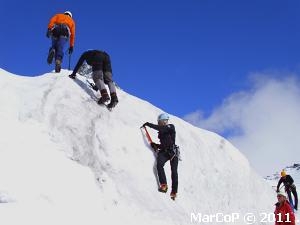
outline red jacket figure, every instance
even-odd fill
[[[275,225],[295,225],[295,216],[289,202],[286,199],[285,193],[281,192],[280,191],[277,195],[278,201],[276,204],[275,215]]]

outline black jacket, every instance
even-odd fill
[[[94,71],[103,70],[103,65],[107,63],[106,61],[110,61],[109,56],[107,53],[99,50],[91,50],[84,52],[81,56],[75,67],[73,71],[73,74],[76,74],[83,63],[85,61],[86,61],[88,65],[92,66],[92,70]]]
[[[164,126],[156,125],[151,123],[147,123],[148,126],[158,131],[158,137],[160,141],[160,145],[157,146],[159,149],[167,151],[173,149],[174,145],[175,145],[176,135],[175,127],[173,124],[169,124]]]
[[[63,36],[68,38],[70,35],[70,30],[68,26],[69,25],[63,24],[55,24],[53,29],[52,32],[52,36],[56,37],[54,38],[58,38],[62,36]]]
[[[283,183],[285,184],[283,185],[287,187],[293,184],[294,182],[293,178],[289,175],[286,175],[285,179],[284,177],[281,177],[279,181],[277,186],[277,190],[279,190],[280,185]]]

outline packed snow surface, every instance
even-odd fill
[[[99,97],[99,93],[94,92],[87,86],[85,78],[79,75],[74,82],[67,76],[71,72],[50,73],[37,77],[23,77],[0,70],[0,215],[1,224],[9,225],[16,224],[44,225],[109,224],[137,224],[141,225],[200,224],[191,220],[191,214],[213,215],[217,213],[229,214],[238,213],[242,216],[247,213],[273,213],[276,196],[267,182],[253,171],[247,159],[233,146],[226,140],[216,134],[193,126],[179,118],[171,116],[170,122],[175,125],[177,133],[177,143],[180,147],[182,161],[179,162],[179,183],[178,198],[174,201],[170,199],[169,192],[164,194],[157,191],[158,187],[155,165],[155,155],[149,146],[140,127],[145,121],[156,123],[156,116],[163,111],[149,103],[118,89],[119,105],[111,112],[95,103],[95,99]],[[169,163],[165,167],[169,186],[171,186]],[[157,133],[149,128],[152,138],[158,143]],[[241,218],[236,224],[246,224]],[[208,224],[223,224],[212,221]],[[177,92],[171,93],[176,98]],[[261,224],[258,219],[254,224]]]

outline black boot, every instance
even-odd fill
[[[104,104],[110,100],[110,98],[108,94],[106,89],[100,91],[101,95],[100,99],[98,100],[98,104]]]
[[[61,69],[61,60],[57,59],[56,58],[55,65],[55,71],[56,73],[60,73]]]
[[[52,64],[53,59],[55,54],[55,49],[54,48],[50,48],[49,51],[47,61],[49,65]]]
[[[107,107],[110,108],[111,108],[115,107],[118,103],[118,99],[116,93],[111,93],[111,102],[109,103]]]

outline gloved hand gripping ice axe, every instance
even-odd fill
[[[149,143],[149,144],[153,143],[152,139],[146,127],[144,126],[142,126],[141,129],[144,128],[147,139]]]
[[[151,137],[146,127],[145,126],[143,126],[139,128],[142,129],[142,127],[145,131],[145,134],[147,138],[148,142],[152,148],[156,151],[158,150],[157,144],[156,144],[153,142]]]

